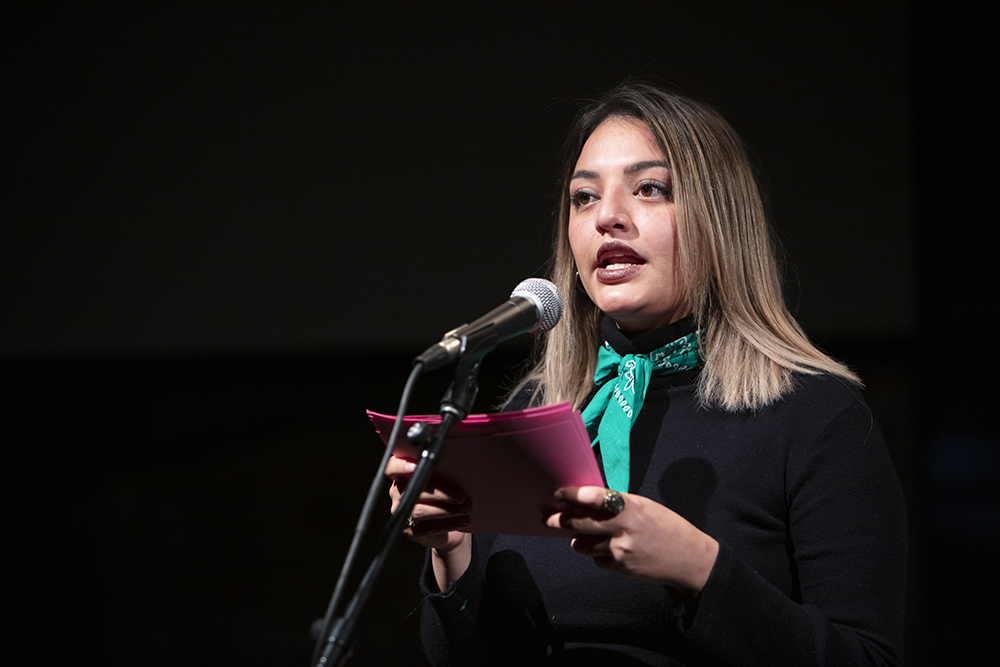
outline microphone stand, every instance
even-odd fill
[[[472,359],[462,361],[457,366],[454,380],[442,399],[440,406],[441,422],[429,445],[424,449],[397,508],[379,537],[376,552],[343,616],[335,618],[316,667],[340,666],[346,664],[360,617],[370,597],[377,579],[393,547],[397,542],[419,496],[426,486],[443,451],[443,445],[448,432],[454,424],[466,418],[478,392],[477,378],[482,356],[474,355]]]

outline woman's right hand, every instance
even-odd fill
[[[420,495],[410,515],[415,523],[403,531],[412,540],[426,547],[433,548],[441,552],[447,552],[460,547],[469,535],[458,530],[468,525],[471,502],[459,491],[436,485],[432,481]],[[389,491],[392,502],[391,512],[396,513],[401,497],[412,474],[416,468],[416,463],[392,456],[384,473],[393,481]]]
[[[471,535],[458,530],[470,524],[471,501],[460,492],[430,483],[420,495],[411,513],[414,523],[403,531],[412,540],[432,550],[432,566],[439,589],[443,591],[463,575],[470,563],[472,550]],[[416,467],[416,463],[392,456],[384,473],[393,481],[389,491],[392,502],[391,512],[396,513],[402,495],[410,478]]]

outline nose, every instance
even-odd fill
[[[629,210],[627,193],[617,191],[607,190],[601,200],[595,221],[598,232],[607,233],[613,230],[628,230],[632,224]]]

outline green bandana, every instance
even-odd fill
[[[693,332],[647,354],[627,354],[621,357],[606,341],[599,350],[594,382],[600,388],[582,413],[583,420],[592,438],[592,446],[601,443],[601,454],[605,475],[610,488],[620,492],[628,492],[630,463],[629,444],[630,431],[642,407],[647,387],[652,376],[667,375],[695,368],[698,361],[698,332]]]

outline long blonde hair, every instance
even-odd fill
[[[731,411],[761,408],[792,389],[793,373],[829,373],[860,385],[858,376],[811,344],[784,304],[774,244],[757,185],[742,140],[722,116],[702,103],[643,82],[626,82],[578,113],[562,149],[551,278],[566,301],[562,320],[543,340],[534,366],[510,393],[511,398],[529,384],[535,385],[535,400],[549,404],[568,400],[579,409],[592,389],[602,314],[579,285],[568,236],[569,180],[587,137],[604,121],[613,117],[641,120],[652,133],[671,168],[678,235],[678,259],[685,299],[702,331],[700,343],[704,364],[696,385],[701,403]]]

